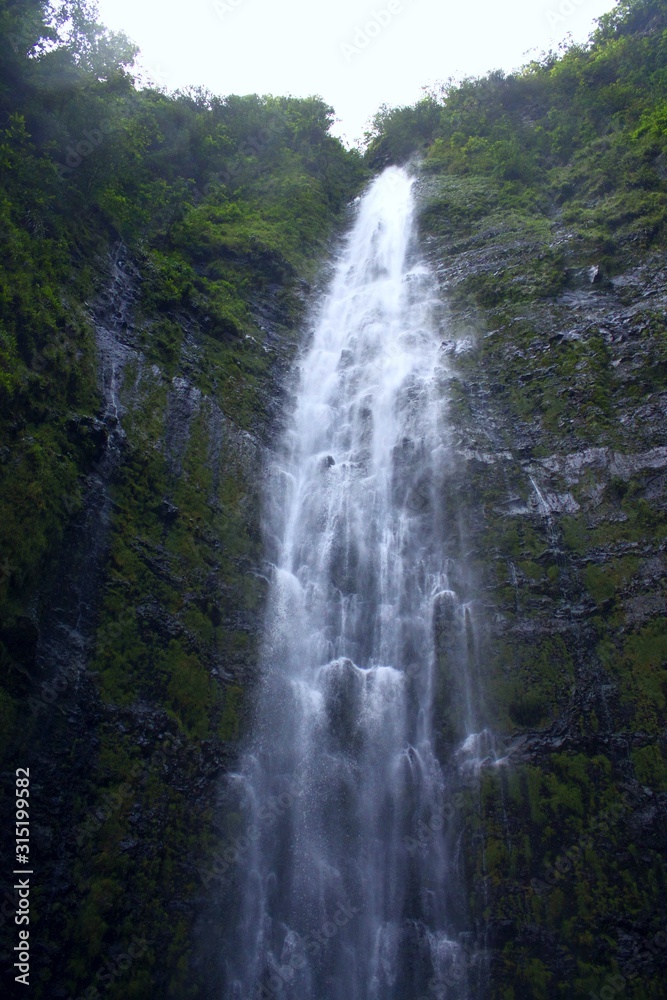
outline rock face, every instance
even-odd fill
[[[90,461],[78,495],[69,499],[73,517],[49,570],[37,588],[28,612],[1,633],[14,665],[13,693],[27,706],[27,716],[11,757],[30,766],[34,801],[32,847],[39,870],[39,928],[30,964],[35,996],[77,997],[104,981],[106,996],[215,996],[201,959],[192,951],[194,923],[220,884],[214,854],[218,846],[214,811],[219,775],[230,767],[244,719],[246,697],[252,689],[265,586],[259,503],[265,448],[283,411],[284,374],[295,349],[294,321],[304,305],[302,287],[270,289],[256,301],[256,342],[263,368],[251,391],[240,370],[236,385],[220,387],[217,362],[220,343],[202,331],[196,312],[150,314],[141,308],[142,268],[119,243],[104,264],[101,290],[89,309],[97,350],[98,414],[73,421],[72,437],[86,439]],[[165,324],[179,335],[167,358],[155,354]],[[250,425],[233,419],[234,403],[254,416]],[[14,928],[4,921],[9,956]]]
[[[422,238],[447,306],[441,334],[454,462],[442,504],[452,514],[452,560],[466,571],[456,585],[465,600],[443,592],[434,613],[441,671],[439,753],[459,766],[450,834],[458,850],[462,919],[477,994],[500,1000],[623,995],[638,1000],[663,996],[667,957],[664,850],[667,832],[665,554],[667,458],[665,272],[662,257],[643,254],[615,275],[585,257],[556,221],[546,245],[516,225],[467,236],[438,224],[438,191],[423,181]],[[253,335],[232,345],[208,334],[195,308],[173,307],[156,315],[142,306],[143,267],[118,243],[106,261],[101,291],[88,310],[97,349],[98,408],[68,420],[68,440],[86,459],[76,490],[59,498],[70,517],[67,532],[26,607],[2,631],[11,695],[26,706],[11,758],[34,769],[33,849],[39,864],[39,922],[32,962],[35,997],[137,997],[217,997],[215,963],[207,954],[207,926],[247,848],[230,833],[238,819],[217,802],[218,776],[232,767],[253,684],[266,577],[259,501],[265,453],[283,413],[305,290],[264,282],[253,304]],[[450,653],[454,642],[468,644],[483,728],[461,747]],[[10,955],[14,927],[4,918],[3,954]]]
[[[538,245],[519,231],[450,236],[439,222],[439,198],[428,178],[423,183],[422,239],[450,310],[442,338],[450,369],[450,420],[458,445],[450,495],[442,501],[459,510],[461,558],[467,561],[477,600],[476,623],[480,644],[482,711],[496,751],[462,787],[468,805],[461,821],[471,926],[487,964],[488,994],[494,998],[624,996],[662,997],[667,965],[664,849],[667,821],[665,698],[667,691],[666,575],[667,501],[666,273],[662,256],[644,255],[620,274],[606,274],[593,262],[580,258],[576,243],[554,223],[550,246]],[[556,248],[564,266],[549,295],[535,278],[536,262]],[[487,296],[489,275],[496,291]]]

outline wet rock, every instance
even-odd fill
[[[167,498],[163,498],[160,504],[159,511],[161,519],[167,524],[174,522],[178,517],[181,510]]]
[[[68,434],[73,443],[80,447],[92,462],[99,462],[103,456],[109,444],[109,428],[106,422],[96,417],[76,415],[68,421],[67,428]]]
[[[549,977],[549,990],[576,994],[577,968],[571,954],[572,926],[591,935],[586,961],[608,970],[608,947],[594,947],[602,925],[607,940],[621,941],[626,962],[663,909],[653,884],[662,870],[659,842],[665,836],[664,771],[664,719],[654,697],[662,702],[664,618],[667,404],[663,378],[667,272],[661,253],[646,253],[619,275],[579,254],[575,238],[554,223],[551,229],[564,266],[548,294],[533,294],[524,278],[534,269],[532,241],[490,230],[482,235],[426,233],[425,246],[451,304],[447,344],[449,419],[456,444],[457,489],[448,494],[448,517],[458,517],[468,572],[461,585],[484,595],[483,611],[467,650],[471,677],[480,676],[478,712],[506,747],[506,761],[477,778],[485,806],[479,813],[472,809],[460,834],[468,870],[477,874],[470,907],[480,932],[475,940],[488,957],[492,987],[481,985],[479,996],[535,992],[523,977],[526,955]],[[451,707],[460,697],[446,651],[457,638],[451,607],[434,608],[434,629],[438,630],[439,732],[449,739],[455,727]],[[560,917],[544,916],[560,897],[548,884],[541,904],[530,886],[569,849],[585,844],[595,855],[595,878],[583,863],[557,887],[565,902]],[[626,914],[613,906],[619,876],[632,885],[648,918],[629,931]],[[456,358],[450,346],[472,321],[481,333],[476,351]],[[655,954],[641,961],[641,981],[659,982],[660,962]],[[567,901],[575,887],[588,898],[575,917]],[[558,795],[570,796],[579,786],[582,804],[558,804]],[[595,759],[605,768],[605,777],[591,778]],[[621,803],[621,813],[605,823],[605,812]],[[579,781],[564,774],[569,766],[581,768]],[[567,815],[578,832],[565,831]]]
[[[0,639],[4,644],[13,663],[13,671],[23,673],[27,676],[34,676],[36,670],[37,652],[39,640],[39,630],[36,621],[26,616],[18,616],[11,626],[0,629]]]

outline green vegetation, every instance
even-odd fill
[[[233,419],[247,428],[261,411],[257,386],[268,364],[245,337],[258,334],[251,303],[279,284],[285,313],[298,316],[298,283],[314,275],[335,221],[366,175],[361,159],[327,134],[334,113],[321,100],[249,96],[220,98],[198,90],[172,95],[136,88],[130,68],[136,52],[125,37],[110,34],[95,22],[92,4],[68,0],[54,18],[45,0],[0,5],[0,33],[5,40],[0,83],[0,162],[2,166],[0,290],[0,428],[4,474],[0,488],[0,550],[9,567],[0,585],[0,612],[12,616],[36,581],[45,557],[57,547],[65,522],[81,500],[78,476],[95,455],[80,421],[98,405],[95,351],[87,305],[100,283],[100,256],[122,239],[141,265],[145,355],[172,371],[181,350],[182,328],[166,311],[194,312],[201,335],[207,337],[225,391],[221,403]]]
[[[665,875],[657,852],[642,850],[632,842],[634,800],[613,779],[613,766],[608,757],[554,753],[546,766],[519,765],[484,774],[476,814],[468,817],[466,829],[469,846],[470,880],[476,895],[486,900],[486,918],[499,920],[512,929],[511,939],[501,947],[501,961],[494,977],[494,997],[585,997],[602,989],[619,953],[613,926],[613,914],[621,907],[624,914],[641,921],[650,940],[662,925],[655,911],[655,899]],[[664,762],[651,747],[635,753],[636,759],[653,782],[657,762],[664,781]],[[659,996],[660,978],[642,975],[640,996]],[[530,944],[535,927],[540,927],[541,950]],[[472,845],[482,832],[486,842],[482,855]],[[620,860],[609,863],[616,854]]]
[[[422,156],[425,177],[432,176],[432,201],[423,218],[424,227],[455,240],[477,234],[495,243],[529,239],[537,251],[531,276],[508,272],[476,278],[465,290],[490,305],[554,294],[565,280],[562,252],[550,237],[555,223],[575,237],[581,256],[613,268],[641,248],[664,241],[667,197],[664,163],[667,152],[667,74],[667,11],[663,0],[622,0],[613,12],[602,17],[590,43],[546,54],[510,76],[499,72],[441,87],[413,107],[380,110],[369,134],[368,161],[375,166]]]

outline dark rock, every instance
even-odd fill
[[[33,619],[23,616],[16,618],[11,626],[0,629],[0,640],[5,646],[15,665],[14,670],[31,677],[35,677],[39,632],[38,625]]]

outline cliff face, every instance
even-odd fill
[[[459,453],[443,505],[450,513],[467,612],[468,669],[476,685],[480,732],[454,761],[459,788],[448,830],[453,847],[459,844],[459,878],[468,891],[468,928],[474,965],[494,997],[661,997],[665,974],[665,710],[667,641],[665,630],[665,343],[664,256],[667,198],[664,127],[667,8],[663,0],[623,0],[600,24],[589,44],[545,55],[510,77],[500,73],[444,88],[412,106],[378,114],[367,157],[377,166],[420,153],[422,243],[439,278],[450,316],[442,328],[450,420]],[[459,682],[450,669],[451,628],[443,613],[436,622],[441,678],[438,707],[443,754],[456,750]]]
[[[42,0],[34,0],[0,11],[0,31],[8,57],[0,68],[0,229],[0,746],[9,789],[17,767],[30,767],[32,892],[30,982],[36,997],[216,996],[194,930],[218,884],[218,778],[233,762],[252,690],[265,586],[259,503],[264,453],[284,413],[285,380],[293,358],[312,280],[346,208],[368,173],[360,158],[327,134],[334,112],[317,99],[214,97],[199,91],[172,96],[136,87],[128,70],[132,49],[99,28],[83,3],[65,43],[59,45]],[[16,943],[11,883],[0,910],[1,954],[8,960]],[[14,795],[2,798],[2,841],[7,858],[14,854]]]
[[[445,232],[454,188],[425,172],[421,180],[423,248],[440,281],[448,313],[442,336],[456,458],[443,504],[452,512],[451,544],[466,578],[484,763],[461,774],[452,829],[465,845],[460,864],[472,947],[483,949],[493,997],[589,996],[624,982],[627,996],[659,996],[664,975],[664,845],[667,770],[664,763],[665,413],[664,271],[660,256],[646,253],[616,275],[598,267],[558,223],[538,240],[514,221],[464,236]],[[263,453],[275,434],[304,304],[303,285],[268,283],[253,298],[254,331],[234,345],[239,381],[220,364],[221,341],[206,334],[196,310],[174,307],[150,314],[142,303],[145,265],[117,241],[101,264],[103,279],[87,311],[97,350],[97,409],[72,421],[69,434],[88,456],[78,495],[62,504],[72,510],[64,538],[25,611],[3,634],[12,659],[11,696],[29,707],[10,749],[12,763],[29,760],[35,775],[34,849],[40,860],[39,946],[33,958],[39,994],[76,997],[103,986],[106,996],[214,996],[216,963],[206,958],[206,927],[211,900],[224,893],[230,862],[220,855],[234,821],[216,806],[219,778],[232,764],[253,683],[265,585],[259,522]],[[442,670],[439,704],[442,757],[451,756],[456,740],[445,628],[440,635]],[[521,289],[518,303],[494,292],[494,306],[483,305],[487,283]],[[538,272],[546,260],[558,291],[545,297]],[[457,197],[467,198],[466,181],[457,181]],[[560,269],[554,278],[551,254],[559,253]]]
[[[102,265],[101,289],[88,310],[97,349],[99,410],[75,421],[71,434],[92,441],[89,460],[63,540],[24,612],[3,633],[13,671],[9,674],[13,702],[25,709],[9,743],[9,761],[31,768],[34,805],[32,845],[39,871],[39,912],[31,970],[37,995],[86,997],[91,986],[110,996],[197,996],[207,987],[191,953],[194,924],[210,894],[217,839],[214,808],[219,777],[230,765],[254,681],[255,649],[266,588],[258,519],[263,453],[283,397],[285,369],[297,344],[293,325],[305,306],[301,284],[269,288],[254,300],[256,323],[246,342],[234,344],[239,376],[221,374],[220,341],[203,333],[197,312],[165,311],[154,317],[141,308],[142,270],[124,245],[117,242]],[[240,427],[223,409],[230,394],[254,414],[252,427]],[[170,333],[168,360],[156,357],[156,325]],[[242,367],[249,357],[257,372],[250,388]]]
[[[616,273],[609,273],[556,218],[537,234],[533,220],[482,219],[465,233],[452,222],[452,202],[475,200],[475,180],[433,177],[427,168],[421,182],[423,243],[451,309],[442,347],[449,369],[450,419],[458,445],[448,504],[459,520],[460,557],[469,568],[480,718],[486,727],[486,760],[462,784],[464,807],[453,824],[465,843],[463,869],[477,945],[487,950],[492,997],[610,996],[609,990],[638,998],[662,996],[667,962],[664,851],[667,817],[667,778],[664,713],[667,676],[665,606],[667,507],[665,270],[662,253],[643,251]],[[442,726],[445,747],[451,730],[444,677]]]

